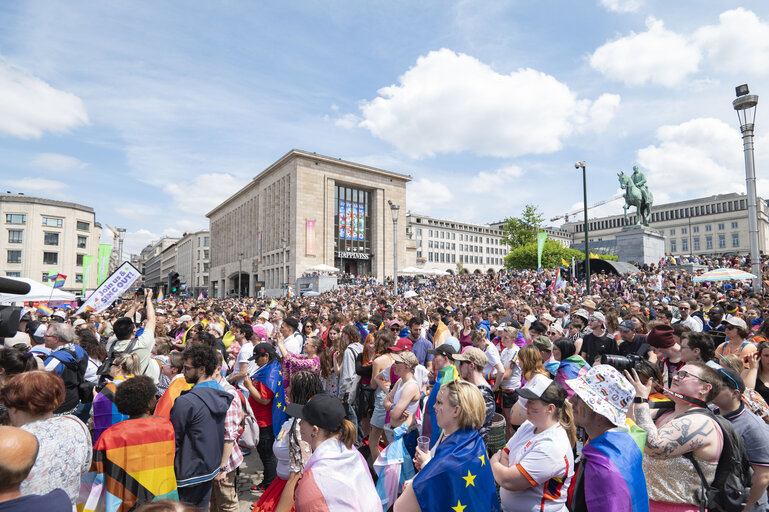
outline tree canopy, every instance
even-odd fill
[[[512,217],[505,219],[502,229],[503,232],[502,243],[507,245],[512,249],[532,243],[536,241],[537,232],[540,231],[544,218],[535,205],[528,204],[525,205],[520,217]]]
[[[542,259],[542,268],[554,268],[562,265],[562,260],[565,260],[570,267],[572,256],[577,261],[584,261],[584,253],[573,249],[563,247],[559,242],[552,240],[546,240],[543,250]],[[525,269],[537,269],[537,244],[535,240],[534,242],[518,247],[504,257],[505,268],[522,270]],[[598,258],[614,261],[618,260],[616,256],[602,255],[597,255]]]

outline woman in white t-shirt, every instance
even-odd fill
[[[571,405],[567,400],[567,393],[557,382],[538,379],[534,384],[518,390],[520,397],[526,399],[527,419],[503,449],[497,452],[491,459],[491,468],[496,481],[500,486],[500,496],[503,512],[563,512],[567,511],[566,500],[570,483],[574,473],[573,447],[576,440],[576,433]]]
[[[508,326],[498,330],[503,349],[500,355],[501,362],[504,369],[502,377],[495,382],[493,389],[495,392],[500,389],[503,414],[506,420],[506,439],[509,439],[513,434],[513,428],[510,422],[512,409],[518,399],[517,391],[521,386],[521,370],[517,363],[520,348],[515,344],[518,332],[516,328]]]
[[[519,398],[511,410],[510,423],[513,425],[520,425],[527,419],[526,400],[521,394],[521,390],[539,384],[552,382],[550,373],[544,367],[541,354],[538,348],[533,345],[528,345],[519,349],[517,363],[521,372],[522,379],[525,379],[526,383],[518,392]]]

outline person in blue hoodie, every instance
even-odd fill
[[[208,510],[214,477],[222,470],[220,466],[224,444],[224,425],[226,413],[233,398],[217,382],[214,374],[218,365],[220,357],[212,346],[205,345],[189,345],[183,353],[183,373],[186,381],[194,385],[190,390],[182,392],[175,402],[170,414],[170,419],[175,431],[176,450],[174,464],[180,502]]]

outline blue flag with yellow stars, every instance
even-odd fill
[[[262,383],[271,390],[274,394],[272,410],[272,425],[275,437],[277,438],[283,425],[287,418],[286,412],[285,393],[282,372],[280,364],[277,360],[274,360],[258,369],[252,377],[252,379]]]
[[[485,444],[475,428],[456,431],[439,444],[433,458],[416,476],[413,481],[413,488],[422,512],[497,512],[501,510]]]

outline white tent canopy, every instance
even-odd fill
[[[400,274],[417,274],[426,273],[426,271],[422,269],[415,267],[409,266],[402,269],[399,269],[398,272]]]
[[[23,278],[7,277],[7,279],[26,283],[30,285],[30,291],[26,294],[21,295],[4,293],[0,295],[0,303],[36,301],[75,301],[76,297],[74,294],[53,288],[28,278]]]
[[[429,271],[429,272],[431,275],[440,276],[445,276],[449,275],[449,273],[445,271],[435,268],[434,268]]]
[[[340,269],[335,267],[323,264],[320,264],[307,268],[305,272],[320,272],[335,273],[340,271]]]

